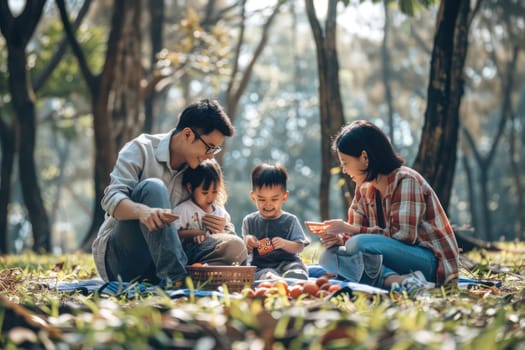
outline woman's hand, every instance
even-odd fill
[[[202,222],[208,229],[211,233],[220,233],[225,231],[226,222],[226,218],[225,217],[209,214],[207,214],[202,217]]]
[[[326,233],[320,235],[320,241],[327,249],[332,247],[335,246],[340,246],[344,245],[344,243],[343,234],[330,234]]]
[[[346,222],[341,219],[335,219],[331,220],[327,220],[323,222],[325,225],[325,233],[330,234],[338,234],[343,233],[352,234],[357,233],[359,232],[359,228],[357,226],[350,224]]]

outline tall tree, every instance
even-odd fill
[[[14,17],[7,1],[0,1],[0,29],[5,39],[8,52],[8,69],[9,75],[8,79],[13,108],[16,116],[12,126],[15,137],[13,140],[8,138],[7,146],[15,145],[18,152],[18,163],[23,197],[32,226],[34,242],[33,249],[38,252],[49,252],[51,247],[51,229],[41,194],[34,156],[36,133],[36,122],[35,97],[27,68],[26,48],[40,20],[45,2],[45,0],[34,0],[26,3],[20,15]],[[9,188],[9,183],[1,185]]]
[[[457,154],[457,146],[460,123],[459,108],[464,89],[464,65],[467,53],[468,43],[468,32],[472,18],[471,15],[470,0],[441,0],[436,22],[436,31],[431,59],[430,78],[427,93],[428,100],[419,150],[414,163],[414,168],[421,172],[435,190],[444,208],[447,210],[451,195]]]
[[[261,30],[261,35],[257,44],[246,66],[242,69],[240,64],[242,49],[245,44],[246,14],[246,0],[241,0],[240,9],[240,25],[238,37],[235,47],[232,68],[226,90],[226,97],[225,110],[232,120],[232,122],[235,120],[240,100],[245,91],[252,76],[255,65],[262,53],[268,41],[270,28],[275,18],[284,2],[283,0],[278,0],[273,8],[271,13],[266,19]],[[221,164],[225,153],[222,152],[217,155],[217,159]]]
[[[88,251],[104,218],[104,213],[100,205],[104,190],[109,183],[109,175],[112,170],[117,155],[117,151],[127,140],[136,135],[140,128],[139,117],[143,98],[140,86],[143,75],[141,60],[141,33],[140,29],[141,17],[141,1],[128,2],[124,0],[114,0],[113,5],[113,10],[105,60],[102,70],[99,74],[95,74],[91,71],[81,47],[71,26],[64,0],[56,0],[67,36],[91,95],[91,106],[93,111],[95,148],[95,168],[94,172],[95,194],[93,217],[92,223],[82,244],[82,248]]]
[[[0,243],[0,252],[8,252],[7,221],[8,223],[8,205],[10,201],[11,183],[14,161],[18,146],[17,119],[11,119],[11,122],[7,122],[2,115],[0,118],[0,138],[2,145],[2,171],[0,179],[0,232],[5,232]],[[32,84],[33,91],[36,93],[42,88],[55,69],[61,61],[65,53],[67,45],[67,39],[63,38],[55,50],[52,56],[41,71],[34,77]],[[86,0],[82,6],[74,23],[74,27],[78,28],[85,16],[89,7],[90,0]],[[40,239],[45,241],[48,239]]]
[[[9,238],[7,234],[8,212],[8,205],[10,201],[10,195],[12,175],[14,167],[15,155],[16,139],[15,141],[16,134],[14,131],[14,123],[9,123],[5,121],[2,115],[0,115],[0,140],[2,153],[1,162],[0,193],[0,234],[0,253],[8,253],[8,248]]]
[[[159,74],[155,67],[158,53],[162,50],[163,46],[164,18],[165,7],[164,0],[152,0],[148,2],[148,9],[150,17],[149,36],[151,48],[150,59],[150,68],[148,72],[151,79],[155,74]],[[153,87],[146,92],[145,101],[145,113],[143,131],[147,133],[152,133],[154,121],[154,112],[156,96],[156,91]]]
[[[324,31],[318,19],[317,13],[312,0],[305,0],[307,16],[310,24],[316,45],[319,86],[319,100],[322,150],[320,192],[319,200],[320,214],[322,219],[329,219],[329,210],[330,194],[329,187],[331,175],[331,169],[336,166],[336,161],[331,151],[330,139],[341,127],[345,121],[343,111],[343,106],[340,92],[339,73],[339,64],[337,56],[336,38],[337,20],[337,4],[339,0],[329,0],[327,5],[328,9],[324,25]],[[344,193],[351,193],[349,184],[345,181],[343,188]]]
[[[514,81],[516,74],[516,70],[520,48],[515,45],[512,50],[512,54],[508,62],[504,63],[506,72],[500,72],[504,69],[499,67],[495,53],[493,58],[495,65],[498,69],[498,73],[501,83],[502,102],[498,125],[494,138],[487,153],[484,157],[476,146],[474,139],[470,132],[465,128],[463,129],[466,140],[472,151],[479,168],[480,174],[479,173],[480,196],[479,201],[482,212],[480,217],[482,221],[479,227],[482,237],[490,241],[498,239],[493,233],[492,221],[489,206],[490,201],[488,187],[489,178],[488,174],[496,154],[497,149],[505,130],[505,126],[512,112],[512,93],[514,86]]]
[[[387,120],[389,128],[389,136],[393,145],[395,144],[394,135],[394,111],[391,81],[391,62],[389,50],[389,37],[391,22],[391,17],[389,5],[390,0],[383,0],[384,16],[384,22],[383,39],[381,49],[382,77],[387,108],[388,113],[387,115],[388,119]]]

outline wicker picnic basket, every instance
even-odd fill
[[[240,292],[243,288],[252,286],[254,281],[255,266],[207,266],[199,267],[187,266],[187,271],[194,284],[194,287],[199,289],[212,290],[216,289],[226,283],[229,292]]]

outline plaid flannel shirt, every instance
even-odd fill
[[[438,285],[448,284],[450,282],[455,283],[458,277],[459,251],[453,230],[436,194],[424,178],[416,170],[403,166],[389,173],[387,178],[388,183],[382,204],[386,227],[380,228],[376,209],[375,188],[371,182],[364,182],[357,190],[348,212],[348,223],[360,226],[360,233],[377,233],[393,238],[411,245],[419,245],[431,249],[438,259],[438,264],[436,280]]]

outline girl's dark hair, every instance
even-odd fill
[[[287,189],[287,184],[288,174],[286,168],[282,165],[278,163],[274,164],[264,163],[260,163],[253,168],[251,173],[252,183],[252,189],[262,188],[266,186],[270,187],[275,186],[281,186],[285,192]]]
[[[370,181],[376,179],[379,174],[385,175],[400,167],[405,161],[399,154],[395,152],[386,134],[382,131],[374,124],[368,121],[362,120],[357,120],[348,125],[344,126],[336,136],[332,144],[332,150],[354,157],[359,157],[362,153],[362,151],[366,151],[368,158],[368,168],[365,170],[367,174],[365,181]]]
[[[215,159],[207,159],[194,169],[189,168],[184,171],[182,179],[182,185],[185,186],[191,185],[191,191],[202,185],[204,190],[209,190],[211,186],[216,186],[218,192],[217,203],[221,205],[225,205],[227,198],[227,194],[225,188],[221,167]]]
[[[181,113],[176,130],[180,131],[187,127],[189,128],[196,129],[201,134],[206,135],[216,130],[229,137],[234,135],[234,128],[230,119],[217,100],[203,99],[187,106]]]

